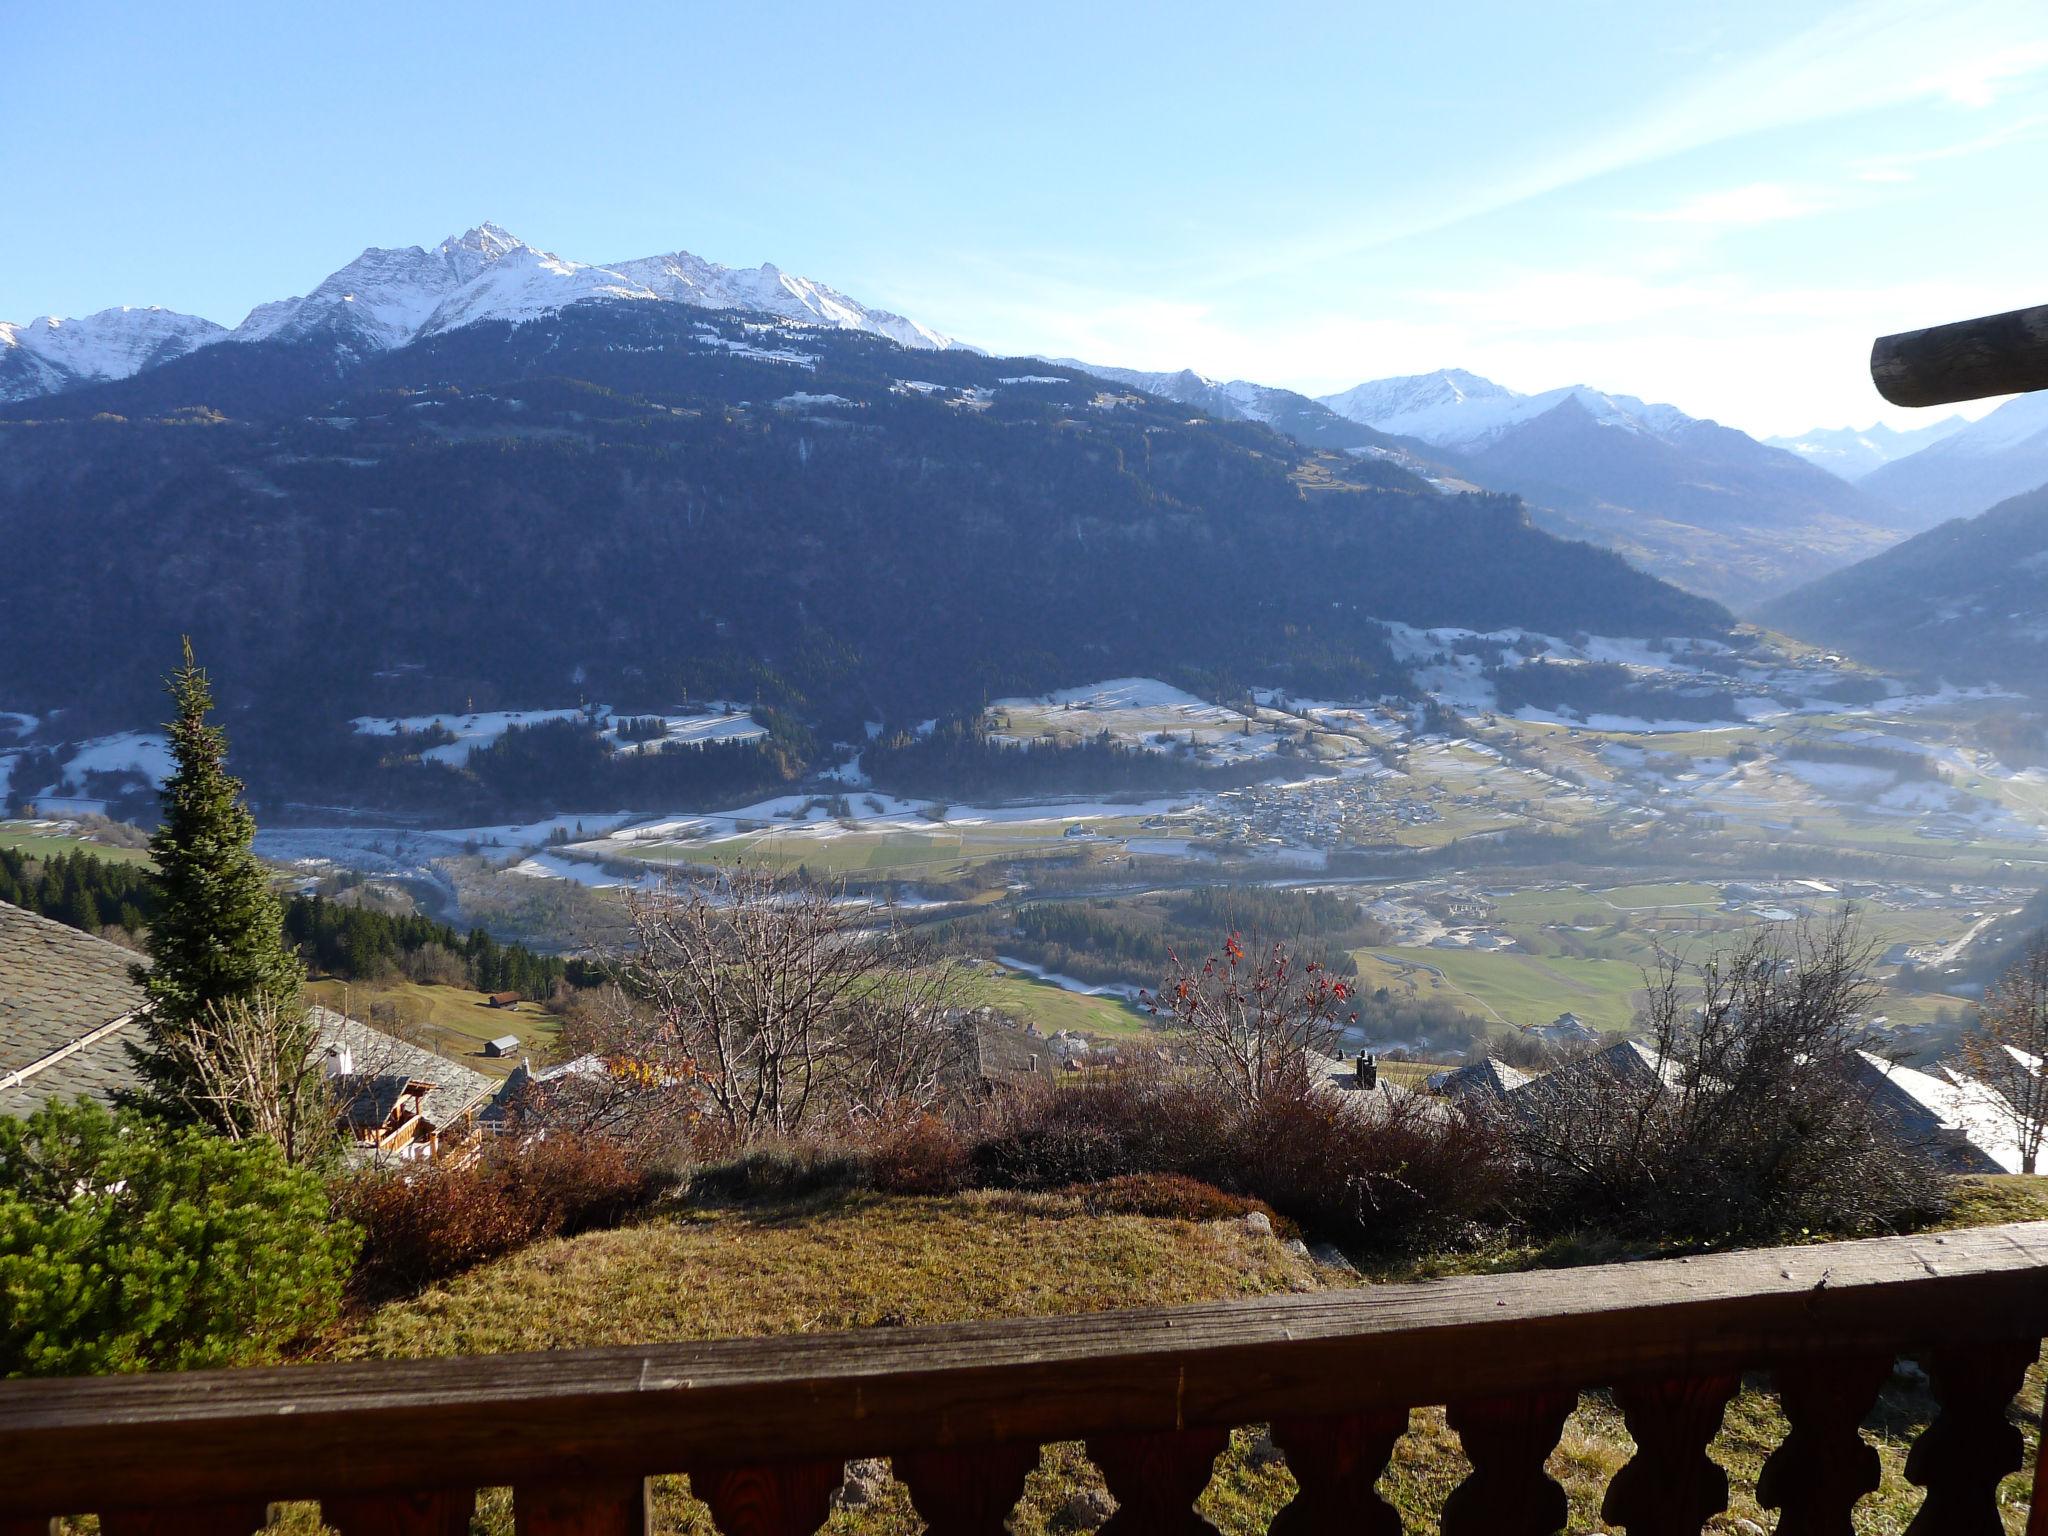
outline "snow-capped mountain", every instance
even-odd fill
[[[1569,399],[1579,402],[1598,423],[1663,436],[1695,420],[1673,406],[1648,403],[1630,396],[1608,394],[1581,384],[1528,395],[1458,368],[1372,381],[1320,398],[1320,403],[1351,420],[1392,435],[1412,437],[1442,447],[1468,450],[1485,445],[1510,427],[1540,417]]]
[[[734,269],[710,262],[684,251],[616,263],[611,269],[657,298],[708,307],[766,314],[797,323],[880,334],[907,347],[939,350],[963,347],[962,343],[903,316],[867,307],[827,286],[765,264],[756,269]]]
[[[1821,468],[1853,482],[1888,463],[1904,458],[1970,426],[1967,419],[1957,414],[1939,422],[1901,432],[1879,422],[1866,429],[1816,429],[1797,436],[1762,439],[1769,445],[1790,451]]]
[[[226,337],[229,331],[211,321],[155,307],[135,308],[122,306],[72,320],[47,315],[22,325],[0,322],[0,401],[24,399],[92,382],[128,377],[143,368],[165,362]]]
[[[582,263],[539,249],[488,222],[432,248],[370,248],[304,295],[260,304],[232,331],[211,321],[158,309],[112,309],[82,320],[42,319],[26,325],[0,324],[0,400],[19,400],[101,380],[123,378],[209,343],[324,340],[353,355],[383,351],[476,322],[529,320],[589,298],[665,301],[753,313],[794,323],[865,332],[919,349],[951,349],[964,344],[902,316],[863,305],[833,288],[768,266],[735,270],[681,251],[602,266]]]
[[[1930,526],[1950,518],[1971,516],[1999,502],[2048,483],[2048,394],[2019,395],[1982,418],[1914,453],[1874,470],[1859,483],[1861,488],[1918,515],[1921,526]]]
[[[1406,459],[1384,434],[1344,418],[1317,401],[1296,392],[1247,380],[1217,381],[1189,369],[1172,372],[1156,372],[1085,363],[1072,359],[1051,358],[1046,361],[1082,370],[1103,379],[1195,407],[1212,416],[1227,420],[1251,420],[1267,425],[1310,446],[1343,450],[1387,451]]]

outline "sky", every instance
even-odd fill
[[[152,303],[234,324],[256,303],[305,291],[369,245],[427,245],[488,219],[559,255],[597,264],[681,248],[733,266],[772,262],[995,351],[1254,379],[1319,395],[1382,376],[1461,366],[1527,391],[1580,382],[1679,406],[1762,435],[1940,416],[1885,406],[1867,378],[1872,336],[2048,300],[2048,0],[1494,3],[886,5],[677,3],[605,9],[544,4],[75,4],[1,0],[0,320]]]

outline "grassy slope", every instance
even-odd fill
[[[1031,1020],[1046,1034],[1068,1029],[1107,1039],[1139,1039],[1149,1034],[1149,1019],[1129,1004],[1114,997],[1070,992],[1053,983],[1013,972],[993,970],[976,979],[976,996],[994,1008]]]
[[[149,864],[150,856],[146,848],[121,846],[89,837],[51,833],[45,823],[0,819],[0,845],[38,859],[81,851],[103,860],[118,863]]]
[[[361,1319],[335,1351],[349,1357],[406,1356],[816,1331],[1174,1303],[1359,1283],[1290,1258],[1274,1239],[1251,1236],[1238,1226],[1085,1215],[1070,1197],[973,1194],[947,1199],[850,1198],[801,1207],[661,1214],[633,1228],[542,1245]],[[1572,1531],[1599,1530],[1598,1505],[1608,1480],[1633,1450],[1624,1425],[1605,1394],[1587,1393],[1548,1465],[1572,1498]],[[1468,1468],[1438,1408],[1417,1409],[1380,1488],[1413,1533],[1435,1530],[1434,1511]],[[1895,1379],[1866,1427],[1882,1456],[1884,1486],[1857,1511],[1860,1533],[1902,1532],[1919,1495],[1903,1478],[1904,1452],[1932,1407],[1920,1389]],[[1242,1430],[1219,1462],[1201,1509],[1229,1536],[1260,1532],[1294,1487],[1284,1467],[1258,1465]],[[1753,1501],[1755,1474],[1786,1432],[1773,1398],[1752,1384],[1732,1404],[1713,1450],[1735,1485],[1731,1517],[1774,1523]],[[1017,1536],[1072,1531],[1060,1510],[1073,1489],[1100,1483],[1077,1444],[1048,1446],[1013,1523]],[[2048,1217],[2048,1179],[1991,1181],[1967,1187],[1957,1222]],[[872,1505],[835,1514],[829,1528],[840,1536],[911,1536],[920,1528],[901,1489],[892,1482]],[[657,1529],[709,1536],[709,1519],[678,1478],[658,1485]],[[481,1529],[510,1530],[508,1503],[501,1490],[484,1496]],[[2007,1480],[2008,1530],[2019,1531],[2026,1481]],[[2038,1368],[2023,1393],[2023,1412],[2038,1415],[2042,1387]]]
[[[519,1037],[526,1052],[543,1055],[559,1032],[559,1022],[538,1005],[525,1001],[510,1009],[492,1009],[482,999],[483,994],[468,988],[420,984],[400,979],[346,982],[334,978],[310,982],[306,990],[315,1000],[368,1020],[377,1004],[389,1003],[395,1009],[399,1023],[425,1047],[488,1075],[506,1075],[517,1061],[488,1058],[482,1054],[482,1042],[510,1033]]]

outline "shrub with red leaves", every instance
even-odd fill
[[[1235,1220],[1256,1212],[1266,1215],[1278,1230],[1286,1231],[1293,1225],[1261,1199],[1225,1191],[1199,1179],[1176,1173],[1139,1173],[1074,1187],[1073,1192],[1090,1214],[1124,1214],[1189,1221]]]
[[[338,1210],[363,1228],[365,1241],[352,1286],[366,1301],[406,1294],[542,1239],[615,1224],[648,1202],[656,1184],[641,1160],[614,1140],[555,1137],[494,1149],[467,1165],[434,1163],[352,1176],[335,1186]]]

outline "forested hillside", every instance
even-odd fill
[[[761,326],[682,307],[596,303],[518,327],[484,323],[355,364],[318,344],[213,347],[127,380],[22,405],[0,429],[0,536],[32,575],[33,598],[0,611],[8,709],[63,711],[73,736],[153,720],[157,676],[186,632],[217,675],[252,764],[293,764],[309,779],[364,747],[346,737],[351,715],[605,700],[625,709],[720,693],[785,711],[793,724],[775,761],[731,768],[732,793],[759,786],[803,757],[803,728],[826,740],[1079,681],[1132,673],[1362,697],[1404,685],[1375,620],[1647,635],[1716,633],[1723,611],[1631,569],[1618,556],[1538,532],[1511,496],[1442,497],[1392,465],[1313,452],[1252,422],[1219,422],[1071,371],[959,353],[910,353],[878,338]]]
[[[1960,684],[1994,683],[2048,698],[2048,590],[2041,575],[2048,564],[2048,486],[2006,501],[1975,517],[1947,522],[1877,556],[1788,594],[1762,611],[1764,620],[1797,636],[1848,650],[1863,659]]]

